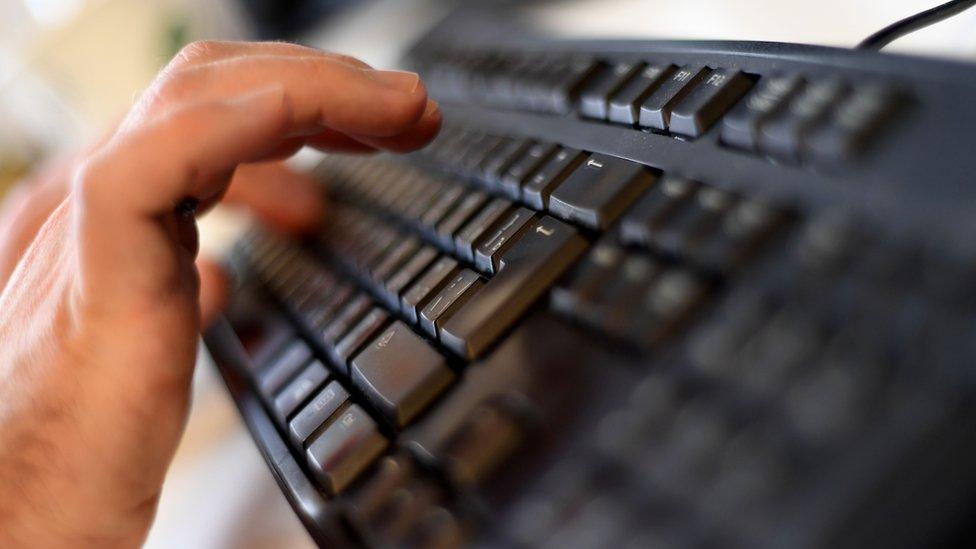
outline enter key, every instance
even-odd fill
[[[545,216],[523,234],[500,258],[497,274],[448,319],[442,325],[440,339],[443,344],[457,354],[471,360],[478,358],[508,330],[556,281],[576,260],[589,244],[574,228],[549,216]]]

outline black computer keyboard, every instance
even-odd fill
[[[405,157],[328,157],[317,170],[332,194],[326,227],[312,239],[296,243],[257,229],[240,242],[234,260],[241,286],[229,316],[207,334],[207,343],[277,481],[314,538],[323,546],[706,547],[911,547],[967,540],[965,526],[973,514],[976,324],[976,174],[976,69],[973,65],[809,46],[732,42],[566,42],[484,36],[477,19],[452,19],[431,33],[407,57],[443,105],[446,127],[430,147]]]

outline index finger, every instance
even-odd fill
[[[299,71],[310,66],[292,59],[272,59],[267,70],[256,70],[251,78],[257,84],[264,75],[264,87],[237,93],[226,98],[183,104],[165,115],[159,115],[116,135],[112,142],[90,161],[79,180],[82,186],[79,193],[91,206],[111,216],[133,213],[154,216],[172,212],[175,204],[188,196],[202,202],[223,194],[230,175],[238,164],[263,160],[284,142],[298,135],[322,132],[321,127],[334,125],[358,130],[357,135],[392,135],[420,124],[432,129],[425,139],[404,144],[404,149],[418,148],[434,137],[440,118],[439,110],[427,111],[426,91],[416,75],[378,72],[372,76],[347,65],[320,67],[320,71]],[[260,59],[252,59],[252,69],[261,68]],[[421,122],[425,116],[435,120],[433,124]],[[275,83],[275,76],[288,75]]]
[[[193,101],[228,99],[269,85],[280,84],[284,89],[293,110],[292,135],[312,135],[328,128],[355,136],[389,137],[405,132],[419,122],[427,107],[427,90],[416,73],[365,69],[322,56],[288,56],[259,54],[225,59],[192,67],[173,74],[152,95],[165,104],[176,105]],[[151,110],[146,116],[157,114]]]

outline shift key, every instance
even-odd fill
[[[648,168],[637,163],[601,154],[593,154],[570,175],[551,195],[549,203],[550,213],[572,222],[578,223],[592,229],[605,229],[631,205],[654,181],[654,176]]]
[[[546,215],[529,229],[502,254],[497,274],[448,318],[444,320],[440,330],[440,341],[455,353],[467,359],[477,359],[508,330],[550,287],[576,260],[587,247],[587,242],[574,228]]]

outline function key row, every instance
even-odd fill
[[[769,76],[759,83],[749,96],[725,117],[721,130],[721,141],[728,146],[746,151],[755,152],[786,162],[812,162],[820,164],[836,163],[850,159],[862,151],[905,102],[904,94],[892,86],[878,83],[852,83],[836,78],[809,79],[794,74]]]
[[[420,68],[425,75],[425,80],[434,96],[446,101],[473,102],[503,108],[558,114],[567,114],[575,108],[581,86],[596,76],[603,67],[590,59],[511,54],[449,52],[420,60]]]
[[[677,65],[665,62],[615,62],[584,57],[535,55],[520,57],[505,53],[458,53],[434,56],[420,65],[428,70],[432,93],[447,101],[483,103],[491,106],[565,115],[575,111],[580,117],[693,139],[700,137],[718,124],[721,143],[734,149],[758,153],[787,163],[834,164],[852,159],[866,148],[883,126],[905,106],[907,93],[886,82],[855,82],[832,76],[809,77],[799,74],[771,74],[762,76],[732,69],[694,64]]]
[[[689,65],[680,66],[663,63],[615,63],[583,57],[505,54],[501,53],[473,54],[444,54],[421,65],[433,94],[442,100],[479,103],[502,108],[566,115],[574,110],[582,117],[671,133],[686,138],[700,137],[751,88],[756,77],[736,70]]]
[[[583,86],[580,92],[579,112],[582,117],[669,133],[686,138],[698,138],[708,130],[752,87],[754,78],[740,71],[689,65],[684,66],[638,63],[618,63],[605,69]]]

